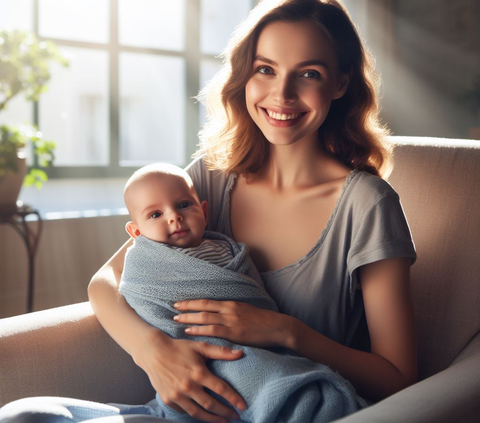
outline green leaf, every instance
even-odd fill
[[[35,177],[31,174],[27,174],[25,177],[23,184],[26,187],[32,186],[35,182]]]
[[[26,176],[24,180],[24,186],[28,187],[29,186],[35,185],[36,189],[41,189],[43,185],[43,183],[47,181],[48,180],[48,176],[47,175],[43,170],[39,169],[31,169],[29,173]]]
[[[68,59],[62,55],[55,44],[50,41],[39,41],[37,37],[32,33],[27,31],[12,30],[2,30],[0,33],[0,39],[4,41],[0,43],[0,98],[4,99],[0,104],[0,110],[4,108],[9,101],[20,92],[24,92],[28,100],[36,101],[41,93],[46,91],[46,85],[50,78],[50,64],[56,62],[64,66],[69,66]]]
[[[64,66],[70,65],[68,59],[62,55],[56,45],[50,41],[39,41],[33,32],[14,30],[1,30],[0,35],[0,111],[6,108],[10,100],[22,92],[29,101],[38,101],[39,95],[47,90],[47,84],[51,76],[50,70],[51,64],[56,62]],[[54,158],[55,143],[50,140],[43,140],[43,135],[35,125],[27,124],[17,127],[6,125],[0,126],[0,175],[4,175],[9,172],[17,172],[17,151],[29,145],[33,146],[33,151],[38,163],[42,167],[48,167],[53,164]],[[26,177],[24,182],[26,186],[36,185],[38,189],[48,179],[46,173],[42,169],[33,168]]]

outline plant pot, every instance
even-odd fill
[[[17,156],[18,172],[16,173],[8,172],[4,177],[0,178],[0,209],[16,209],[17,200],[27,171],[25,155],[20,151]]]

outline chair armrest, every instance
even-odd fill
[[[155,394],[146,375],[133,361],[128,354],[119,347],[102,328],[92,310],[89,303],[85,302],[0,320],[0,373],[1,377],[0,390],[0,406],[16,399],[32,396],[63,396],[102,402],[111,402],[131,404],[143,404],[154,398]]]
[[[480,414],[480,332],[469,343],[450,366],[446,369],[374,405],[347,417],[336,421],[336,423],[370,423],[377,422],[402,423],[449,423],[453,422],[476,423]]]

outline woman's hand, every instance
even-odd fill
[[[139,351],[143,351],[140,356],[134,357],[136,362],[147,374],[154,388],[165,404],[180,412],[185,412],[195,418],[206,422],[217,423],[228,423],[230,419],[240,419],[235,411],[224,405],[206,392],[204,388],[208,388],[227,400],[230,404],[243,411],[246,407],[245,403],[238,393],[227,383],[210,372],[205,363],[208,359],[235,360],[243,356],[242,350],[233,350],[229,348],[212,345],[202,342],[173,339],[156,330],[152,330],[150,337]]]
[[[228,301],[220,301],[203,299],[178,302],[174,305],[176,309],[183,312],[188,311],[193,311],[197,313],[184,313],[173,317],[176,322],[194,325],[201,325],[186,328],[185,333],[189,335],[219,337],[238,344],[259,347],[288,346],[292,331],[292,317],[272,311],[258,308],[242,302]]]

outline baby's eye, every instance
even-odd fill
[[[317,71],[313,70],[309,70],[305,72],[301,75],[301,76],[305,78],[312,79],[316,79],[320,78],[320,73]]]
[[[257,72],[265,75],[269,75],[273,74],[273,70],[268,66],[262,66],[257,69]]]
[[[188,208],[190,206],[190,202],[186,201],[183,201],[179,204],[179,208],[182,209]]]
[[[154,212],[150,215],[151,220],[152,219],[156,219],[162,216],[162,212],[158,211],[156,211]]]

